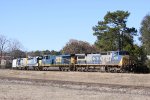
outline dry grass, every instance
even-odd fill
[[[112,73],[108,73],[88,72],[69,72],[47,71],[32,71],[10,70],[0,70],[0,100],[150,100],[150,74],[132,74]]]
[[[137,74],[119,73],[109,73],[91,72],[69,72],[51,71],[31,71],[13,70],[0,70],[0,76],[9,77],[25,78],[34,79],[38,79],[55,80],[69,81],[80,82],[96,83],[113,84],[127,85],[142,86],[146,86],[150,87],[150,74]]]

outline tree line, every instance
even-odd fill
[[[92,27],[93,31],[93,36],[95,36],[97,38],[94,44],[91,44],[85,41],[77,40],[73,39],[69,40],[66,44],[60,51],[51,50],[38,51],[40,50],[34,51],[26,52],[21,49],[22,47],[21,43],[17,40],[13,39],[12,40],[8,40],[5,36],[1,35],[0,36],[0,55],[1,59],[4,55],[8,54],[12,59],[14,58],[32,56],[38,56],[50,54],[56,55],[63,54],[85,53],[95,53],[105,51],[121,50],[125,50],[130,52],[130,54],[136,62],[141,64],[142,65],[146,65],[150,66],[150,60],[148,60],[146,56],[150,54],[150,16],[149,14],[145,16],[141,22],[141,26],[139,30],[140,35],[139,40],[141,43],[140,45],[136,45],[138,44],[134,42],[134,37],[138,36],[139,35],[137,29],[133,27],[128,27],[127,24],[128,18],[130,15],[131,14],[127,11],[117,10],[118,11],[110,12],[110,11],[106,13],[103,20],[99,21],[98,21],[97,25],[96,25]]]

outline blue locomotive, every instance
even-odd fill
[[[62,71],[70,71],[68,70],[75,71],[100,71],[117,72],[122,71],[131,65],[129,54],[127,51],[107,51],[109,52],[104,52],[93,54],[76,54],[58,55],[45,55],[41,57],[37,57],[25,58],[14,59],[12,65],[13,68],[24,69],[29,69],[44,70],[48,68],[49,67],[57,67]]]

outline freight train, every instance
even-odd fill
[[[90,54],[74,54],[56,55],[45,55],[41,57],[33,57],[23,58],[13,59],[12,66],[13,69],[35,70],[47,70],[51,67],[56,67],[61,71],[98,71],[115,72],[123,72],[130,68],[131,71],[132,67],[131,67],[133,64],[131,62],[129,54],[127,51],[107,51],[109,52],[105,52]]]

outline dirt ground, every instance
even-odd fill
[[[150,74],[135,74],[113,73],[109,73],[89,72],[70,72],[48,71],[33,71],[11,70],[0,70],[0,100],[150,100]]]

